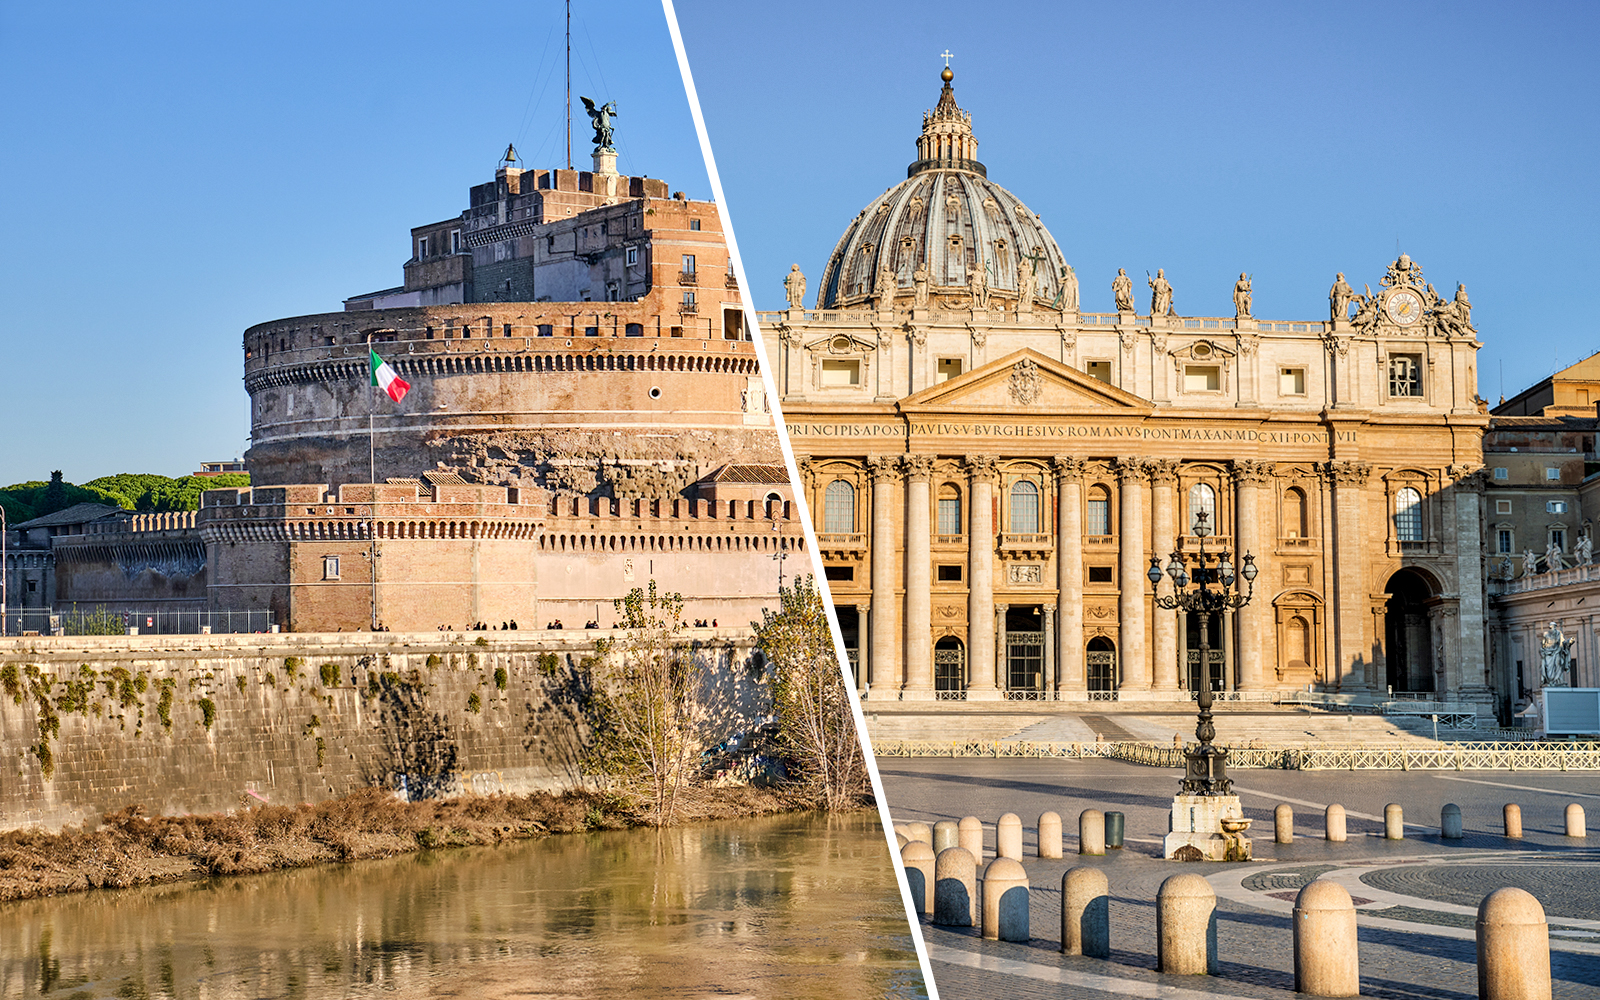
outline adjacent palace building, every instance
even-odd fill
[[[1200,544],[1192,529],[1203,511],[1217,530],[1206,547],[1251,554],[1260,570],[1249,605],[1210,623],[1213,683],[1238,692],[1315,687],[1350,694],[1418,691],[1490,707],[1479,512],[1486,408],[1476,394],[1476,337],[1464,288],[1443,299],[1405,255],[1368,279],[1379,292],[1361,296],[1339,275],[1322,319],[1256,319],[1244,275],[1235,290],[1236,316],[1178,317],[1164,273],[1148,279],[1149,298],[1119,271],[1115,313],[1080,312],[1077,275],[1035,212],[985,174],[968,114],[957,107],[948,68],[937,106],[927,114],[907,176],[851,220],[824,270],[813,310],[803,307],[806,279],[796,265],[785,280],[790,308],[760,318],[781,340],[780,393],[859,686],[874,699],[1170,699],[1199,682],[1199,621],[1154,606],[1147,569]]]

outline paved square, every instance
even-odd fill
[[[1477,903],[1493,889],[1516,884],[1540,898],[1550,924],[1553,991],[1556,998],[1600,998],[1600,834],[1580,841],[1564,836],[1564,807],[1572,801],[1600,811],[1600,774],[1552,772],[1306,772],[1238,770],[1231,773],[1251,826],[1257,860],[1246,864],[1180,864],[1159,858],[1169,809],[1181,772],[1108,760],[880,759],[885,790],[896,823],[979,816],[985,826],[985,862],[994,856],[994,821],[1006,811],[1022,817],[1032,939],[1027,945],[982,941],[972,932],[923,924],[941,997],[950,1000],[997,997],[1277,997],[1294,995],[1290,914],[1297,889],[1318,875],[1336,879],[1357,898],[1362,995],[1400,1000],[1473,1000],[1477,995],[1474,924]],[[1219,976],[1163,976],[1155,971],[1155,895],[1164,878],[1187,870],[1205,875],[1217,893]],[[1100,867],[1109,878],[1112,958],[1106,961],[1059,954],[1062,873],[1077,863]],[[1078,814],[1087,807],[1124,812],[1127,847],[1095,859],[1076,855]],[[1058,861],[1037,859],[1037,819],[1047,809],[1061,814],[1067,857]],[[1349,840],[1341,845],[1323,840],[1323,808],[1331,802],[1347,807]],[[1461,806],[1465,836],[1458,842],[1439,838],[1439,809],[1449,801]],[[1282,801],[1295,807],[1295,843],[1273,843],[1273,808]],[[1382,840],[1382,810],[1392,801],[1406,809],[1406,840]],[[1521,804],[1525,836],[1519,842],[1502,836],[1501,807],[1509,801]]]

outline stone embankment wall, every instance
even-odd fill
[[[249,804],[319,802],[369,785],[393,788],[412,797],[531,792],[582,784],[583,709],[596,642],[615,633],[594,629],[583,633],[464,633],[37,638],[0,640],[0,829],[58,829],[136,804],[153,814],[226,812]],[[753,639],[746,629],[694,629],[683,635],[707,668],[707,699],[715,729],[748,728],[770,708],[765,672],[755,666]]]

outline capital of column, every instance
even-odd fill
[[[970,479],[974,481],[994,481],[998,474],[997,457],[990,455],[973,455],[965,457],[965,464]]]
[[[1064,480],[1073,480],[1080,479],[1086,470],[1088,464],[1083,458],[1072,456],[1057,456],[1052,459],[1052,467],[1058,478]]]
[[[890,484],[897,483],[902,474],[898,456],[873,455],[866,458],[866,466],[869,474],[875,484],[881,483]]]
[[[1246,459],[1232,461],[1231,473],[1237,485],[1259,485],[1268,482],[1272,477],[1274,473],[1273,467],[1269,464]]]
[[[902,470],[908,481],[927,481],[931,476],[934,461],[934,457],[930,455],[902,455],[901,460]]]
[[[1331,486],[1364,486],[1373,470],[1371,464],[1345,460],[1319,463],[1319,472]]]
[[[808,489],[815,486],[816,472],[812,459],[808,456],[797,456],[797,466],[803,483]]]
[[[1448,472],[1450,478],[1454,481],[1452,485],[1456,490],[1464,492],[1481,492],[1487,487],[1487,480],[1485,467],[1479,464],[1463,463],[1458,463],[1450,465]]]
[[[1177,483],[1180,464],[1177,460],[1167,459],[1149,460],[1148,467],[1150,479],[1157,485],[1171,486]]]
[[[1145,482],[1150,476],[1149,461],[1141,458],[1130,457],[1115,459],[1115,468],[1122,483],[1135,484]]]
[[[1054,616],[1057,609],[1057,605],[1053,603],[1043,604],[1042,608],[1045,619],[1048,620]]]

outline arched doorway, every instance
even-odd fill
[[[1098,636],[1089,640],[1086,647],[1087,688],[1091,692],[1110,692],[1115,690],[1117,673],[1116,662],[1116,646],[1110,639],[1103,636]]]
[[[953,636],[944,636],[936,642],[934,650],[934,672],[935,688],[940,698],[953,698],[956,691],[964,694],[967,688],[967,669],[965,648],[961,640]]]
[[[1386,683],[1394,692],[1433,692],[1435,688],[1432,642],[1428,605],[1434,593],[1427,579],[1417,572],[1408,569],[1395,572],[1384,589],[1390,595],[1385,608],[1385,647]]]

